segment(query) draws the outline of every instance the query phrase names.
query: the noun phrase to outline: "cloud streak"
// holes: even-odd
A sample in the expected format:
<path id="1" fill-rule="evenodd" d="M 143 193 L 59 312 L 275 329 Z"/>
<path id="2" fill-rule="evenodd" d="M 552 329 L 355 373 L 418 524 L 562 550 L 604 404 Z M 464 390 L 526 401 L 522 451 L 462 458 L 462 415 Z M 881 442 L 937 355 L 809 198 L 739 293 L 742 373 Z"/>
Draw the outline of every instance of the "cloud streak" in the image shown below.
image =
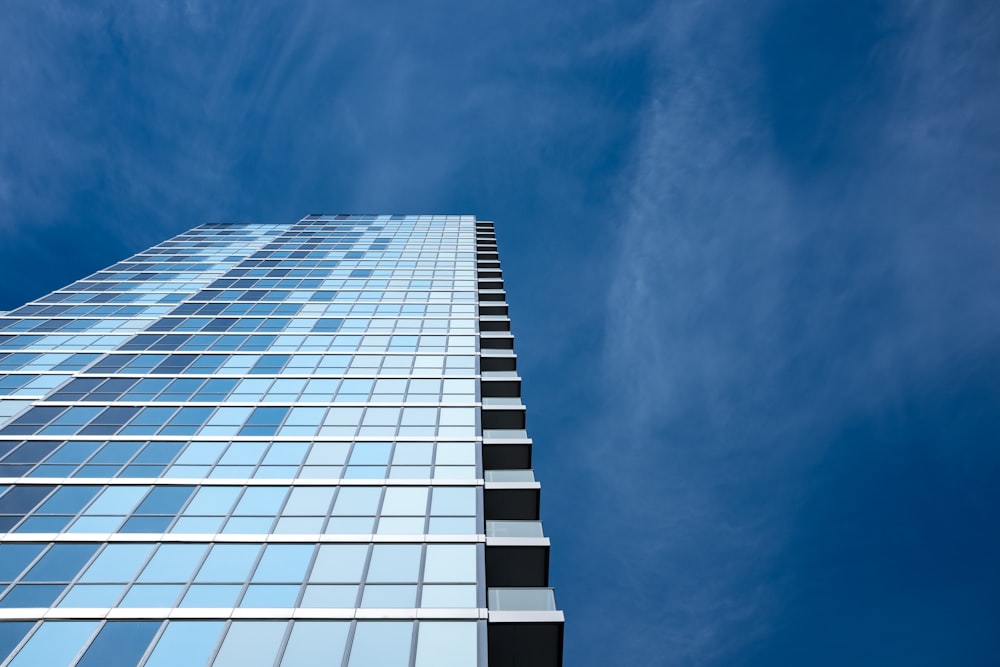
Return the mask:
<path id="1" fill-rule="evenodd" d="M 656 17 L 663 34 L 658 60 L 670 65 L 657 73 L 628 187 L 614 282 L 608 296 L 604 379 L 616 400 L 590 462 L 620 516 L 629 517 L 641 537 L 626 559 L 652 589 L 673 593 L 641 610 L 650 628 L 661 627 L 660 664 L 743 664 L 748 649 L 769 640 L 795 611 L 785 597 L 808 573 L 788 571 L 783 579 L 767 575 L 795 556 L 799 516 L 817 480 L 813 476 L 845 424 L 865 412 L 897 409 L 915 387 L 952 382 L 955 367 L 996 356 L 999 327 L 997 254 L 1000 232 L 992 221 L 1000 203 L 994 185 L 999 166 L 994 118 L 1000 117 L 996 76 L 982 68 L 996 50 L 987 6 L 971 12 L 941 3 L 889 3 L 857 79 L 875 69 L 895 83 L 878 99 L 866 98 L 845 115 L 842 107 L 868 83 L 850 78 L 815 113 L 825 116 L 817 131 L 836 132 L 836 154 L 798 164 L 775 144 L 766 96 L 768 65 L 759 58 L 762 37 L 787 7 L 778 1 L 735 16 L 722 2 L 676 3 Z M 807 105 L 809 100 L 791 99 L 776 103 Z"/>

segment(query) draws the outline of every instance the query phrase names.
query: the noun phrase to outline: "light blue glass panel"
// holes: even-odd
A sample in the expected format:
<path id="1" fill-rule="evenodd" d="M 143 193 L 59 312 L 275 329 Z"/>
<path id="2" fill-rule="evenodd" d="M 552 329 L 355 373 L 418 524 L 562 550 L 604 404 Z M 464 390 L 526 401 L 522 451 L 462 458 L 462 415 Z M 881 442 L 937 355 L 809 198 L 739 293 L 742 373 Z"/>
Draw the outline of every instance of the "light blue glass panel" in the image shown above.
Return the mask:
<path id="1" fill-rule="evenodd" d="M 350 465 L 386 465 L 389 460 L 392 444 L 387 442 L 368 442 L 362 441 L 356 443 L 352 452 L 350 460 Z"/>
<path id="2" fill-rule="evenodd" d="M 366 585 L 362 597 L 361 608 L 413 608 L 416 603 L 416 585 Z"/>
<path id="3" fill-rule="evenodd" d="M 174 606 L 180 593 L 184 589 L 184 584 L 135 584 L 129 590 L 118 606 L 129 608 L 165 608 Z"/>
<path id="4" fill-rule="evenodd" d="M 476 622 L 468 621 L 459 622 L 439 621 L 421 621 L 418 625 L 417 646 L 415 667 L 468 667 L 478 664 L 478 635 Z"/>
<path id="5" fill-rule="evenodd" d="M 131 580 L 134 573 L 145 561 L 152 550 L 152 545 L 146 544 L 108 544 L 83 575 L 79 581 L 86 582 L 126 582 Z"/>
<path id="6" fill-rule="evenodd" d="M 326 535 L 369 535 L 373 532 L 375 524 L 375 518 L 369 516 L 363 517 L 350 516 L 346 517 L 333 517 L 326 523 Z"/>
<path id="7" fill-rule="evenodd" d="M 213 652 L 224 626 L 224 622 L 208 621 L 175 621 L 170 622 L 154 648 L 144 667 L 177 667 L 183 665 L 197 666 L 207 664 Z"/>
<path id="8" fill-rule="evenodd" d="M 124 588 L 124 584 L 78 584 L 74 585 L 58 604 L 59 607 L 92 608 L 114 606 Z"/>
<path id="9" fill-rule="evenodd" d="M 213 663 L 213 667 L 271 667 L 275 661 L 287 627 L 287 622 L 255 621 L 234 621 L 231 626 Z"/>
<path id="10" fill-rule="evenodd" d="M 82 514 L 87 516 L 100 515 L 126 515 L 146 493 L 150 487 L 146 486 L 117 486 L 106 488 L 88 508 Z"/>
<path id="11" fill-rule="evenodd" d="M 249 487 L 246 491 L 232 514 L 242 516 L 249 516 L 276 515 L 288 491 L 284 488 L 278 487 Z"/>
<path id="12" fill-rule="evenodd" d="M 438 465 L 475 465 L 476 460 L 475 447 L 474 443 L 440 442 L 437 446 L 437 451 L 435 461 Z"/>
<path id="13" fill-rule="evenodd" d="M 208 546 L 201 544 L 161 544 L 136 581 L 149 582 L 184 582 L 190 580 L 191 574 L 201 561 Z"/>
<path id="14" fill-rule="evenodd" d="M 348 545 L 332 544 L 320 546 L 309 578 L 309 582 L 330 583 L 353 583 L 360 582 L 368 550 L 368 545 Z"/>
<path id="15" fill-rule="evenodd" d="M 427 502 L 429 489 L 425 487 L 388 487 L 386 491 L 381 511 L 382 515 L 412 516 L 425 515 L 427 508 Z"/>
<path id="16" fill-rule="evenodd" d="M 199 442 L 190 443 L 174 464 L 176 465 L 188 465 L 211 464 L 215 462 L 225 447 L 227 443 L 217 442 Z"/>
<path id="17" fill-rule="evenodd" d="M 243 489 L 237 487 L 207 486 L 199 489 L 182 514 L 187 515 L 226 515 Z"/>
<path id="18" fill-rule="evenodd" d="M 277 583 L 286 582 L 290 583 L 303 581 L 307 569 L 314 550 L 313 545 L 273 544 L 266 547 L 252 578 L 253 582 L 272 582 Z"/>
<path id="19" fill-rule="evenodd" d="M 300 606 L 306 608 L 352 608 L 356 606 L 359 586 L 355 585 L 329 584 L 314 584 L 307 585 Z"/>
<path id="20" fill-rule="evenodd" d="M 382 489 L 374 487 L 342 487 L 337 497 L 332 514 L 344 516 L 376 515 Z"/>
<path id="21" fill-rule="evenodd" d="M 350 652 L 348 667 L 408 667 L 413 628 L 413 622 L 385 621 L 358 621 Z"/>
<path id="22" fill-rule="evenodd" d="M 294 623 L 279 667 L 300 667 L 316 663 L 317 656 L 323 656 L 322 660 L 326 664 L 339 666 L 342 661 L 350 625 L 350 622 L 320 621 L 322 622 L 300 621 Z"/>
<path id="23" fill-rule="evenodd" d="M 189 608 L 221 608 L 234 607 L 242 588 L 242 584 L 193 584 L 186 593 L 179 606 Z"/>
<path id="24" fill-rule="evenodd" d="M 430 442 L 397 442 L 393 457 L 393 465 L 430 465 L 432 461 L 433 450 L 434 444 Z M 446 443 L 440 443 L 437 445 L 439 450 Z"/>
<path id="25" fill-rule="evenodd" d="M 334 487 L 298 487 L 291 490 L 287 503 L 282 511 L 282 515 L 312 515 L 325 516 L 333 499 Z"/>
<path id="26" fill-rule="evenodd" d="M 431 513 L 438 516 L 457 515 L 473 516 L 476 512 L 476 502 L 475 489 L 471 487 L 435 487 L 432 496 Z"/>
<path id="27" fill-rule="evenodd" d="M 97 627 L 98 621 L 53 621 L 43 623 L 10 663 L 8 667 L 32 667 L 66 665 L 72 664 L 73 659 Z"/>
<path id="28" fill-rule="evenodd" d="M 476 591 L 476 585 L 440 585 L 426 584 L 422 587 L 421 596 L 421 607 L 426 608 L 477 608 Z"/>
<path id="29" fill-rule="evenodd" d="M 300 585 L 250 584 L 239 605 L 245 608 L 251 607 L 266 608 L 287 608 L 294 607 L 300 590 Z"/>
<path id="30" fill-rule="evenodd" d="M 250 544 L 215 544 L 195 578 L 196 582 L 241 582 L 246 579 L 260 549 L 260 545 Z"/>
<path id="31" fill-rule="evenodd" d="M 370 565 L 366 578 L 367 582 L 390 583 L 397 583 L 416 582 L 418 578 L 422 546 L 413 544 L 374 544 Z"/>
<path id="32" fill-rule="evenodd" d="M 350 443 L 344 442 L 316 442 L 313 445 L 306 460 L 306 465 L 343 465 L 346 460 L 348 452 L 350 447 Z"/>
<path id="33" fill-rule="evenodd" d="M 219 465 L 234 465 L 247 464 L 254 465 L 259 461 L 268 445 L 266 442 L 234 442 L 229 447 L 219 461 Z"/>
<path id="34" fill-rule="evenodd" d="M 469 544 L 456 545 L 448 544 L 433 544 L 427 546 L 426 559 L 424 573 L 424 581 L 431 582 L 476 582 L 477 563 L 476 552 L 476 546 Z"/>

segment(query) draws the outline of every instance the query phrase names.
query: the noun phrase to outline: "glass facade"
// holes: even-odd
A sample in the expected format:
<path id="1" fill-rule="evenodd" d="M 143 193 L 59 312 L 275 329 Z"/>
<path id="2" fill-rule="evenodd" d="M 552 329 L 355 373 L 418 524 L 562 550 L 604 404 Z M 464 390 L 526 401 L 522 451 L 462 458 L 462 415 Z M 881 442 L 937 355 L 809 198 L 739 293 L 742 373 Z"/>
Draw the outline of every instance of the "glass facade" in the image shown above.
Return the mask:
<path id="1" fill-rule="evenodd" d="M 0 317 L 0 666 L 304 665 L 458 667 L 501 663 L 510 630 L 558 629 L 556 663 L 541 645 L 524 664 L 559 664 L 562 614 L 529 601 L 552 598 L 547 585 L 548 543 L 537 520 L 538 486 L 533 477 L 492 225 L 468 216 L 313 215 L 289 224 L 204 224 Z M 531 561 L 543 556 L 543 573 Z"/>

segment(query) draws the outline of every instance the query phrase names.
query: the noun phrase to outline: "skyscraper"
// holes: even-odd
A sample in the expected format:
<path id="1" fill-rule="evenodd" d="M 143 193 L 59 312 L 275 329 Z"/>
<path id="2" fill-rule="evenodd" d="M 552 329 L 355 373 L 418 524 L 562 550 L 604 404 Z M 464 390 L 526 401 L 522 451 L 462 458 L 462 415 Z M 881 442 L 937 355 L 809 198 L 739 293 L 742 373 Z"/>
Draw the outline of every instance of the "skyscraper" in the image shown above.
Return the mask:
<path id="1" fill-rule="evenodd" d="M 548 544 L 538 520 L 540 487 L 534 477 L 493 225 L 470 216 L 312 215 L 290 224 L 204 224 L 0 317 L 0 667 L 237 666 L 339 665 L 345 667 L 549 666 L 561 663 L 563 618 L 548 587 Z"/>

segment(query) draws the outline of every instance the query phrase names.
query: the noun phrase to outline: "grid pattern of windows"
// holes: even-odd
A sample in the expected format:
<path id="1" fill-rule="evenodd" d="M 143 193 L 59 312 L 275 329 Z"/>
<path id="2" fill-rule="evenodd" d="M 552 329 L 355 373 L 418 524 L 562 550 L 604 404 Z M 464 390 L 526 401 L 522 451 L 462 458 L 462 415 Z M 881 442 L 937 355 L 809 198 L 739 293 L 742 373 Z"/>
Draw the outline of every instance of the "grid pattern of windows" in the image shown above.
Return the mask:
<path id="1" fill-rule="evenodd" d="M 0 665 L 298 665 L 320 650 L 326 663 L 344 667 L 482 665 L 485 639 L 484 506 L 479 417 L 476 234 L 472 216 L 311 216 L 294 224 L 204 224 L 0 317 Z"/>

